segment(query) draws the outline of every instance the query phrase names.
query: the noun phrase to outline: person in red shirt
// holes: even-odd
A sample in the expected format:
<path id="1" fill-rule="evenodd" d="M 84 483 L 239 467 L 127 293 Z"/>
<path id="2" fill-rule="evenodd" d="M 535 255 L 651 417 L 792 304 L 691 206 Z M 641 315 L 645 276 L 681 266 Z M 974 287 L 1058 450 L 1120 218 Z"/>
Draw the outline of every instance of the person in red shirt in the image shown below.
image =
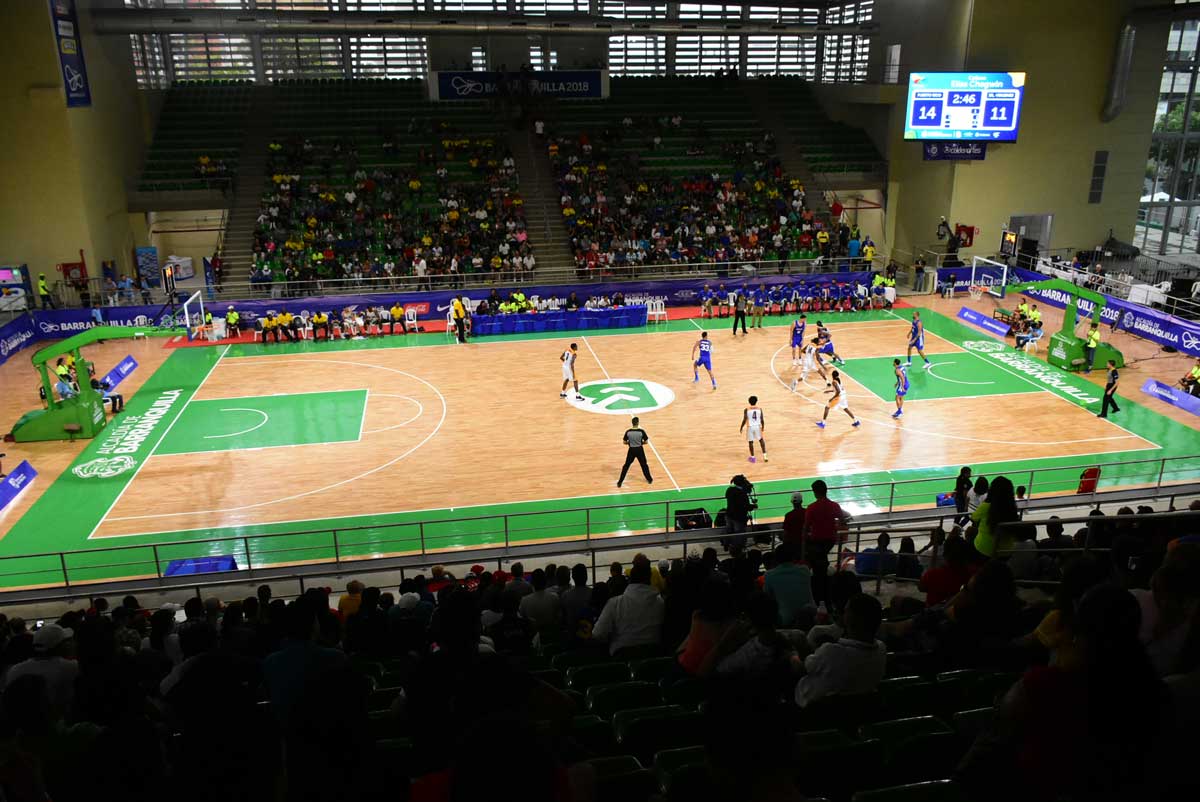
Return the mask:
<path id="1" fill-rule="evenodd" d="M 783 543 L 795 544 L 798 548 L 803 541 L 805 519 L 805 509 L 803 505 L 803 496 L 801 492 L 794 492 L 791 498 L 793 508 L 785 516 L 783 522 Z"/>
<path id="2" fill-rule="evenodd" d="M 927 569 L 920 578 L 918 588 L 926 594 L 925 604 L 929 607 L 947 602 L 957 594 L 970 578 L 971 572 L 968 559 L 970 546 L 960 537 L 952 537 L 945 540 L 944 555 L 945 562 L 941 565 Z"/>
<path id="3" fill-rule="evenodd" d="M 815 499 L 805 511 L 805 527 L 806 533 L 805 560 L 813 572 L 813 596 L 818 606 L 824 601 L 829 608 L 828 592 L 828 554 L 842 538 L 841 530 L 850 518 L 837 503 L 827 498 L 828 489 L 824 480 L 815 480 L 811 486 Z"/>

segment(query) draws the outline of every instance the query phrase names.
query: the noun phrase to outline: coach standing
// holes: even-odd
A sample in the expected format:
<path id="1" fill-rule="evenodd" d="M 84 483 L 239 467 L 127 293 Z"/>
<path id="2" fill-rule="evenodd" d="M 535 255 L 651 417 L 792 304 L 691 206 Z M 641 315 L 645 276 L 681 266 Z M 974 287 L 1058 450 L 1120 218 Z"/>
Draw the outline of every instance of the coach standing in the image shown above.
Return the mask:
<path id="1" fill-rule="evenodd" d="M 645 454 L 644 445 L 649 439 L 647 434 L 639 425 L 639 418 L 633 417 L 631 422 L 633 426 L 623 434 L 623 442 L 628 446 L 627 455 L 617 485 L 618 489 L 622 486 L 631 465 L 635 459 L 639 462 L 645 479 L 649 484 L 653 483 Z"/>

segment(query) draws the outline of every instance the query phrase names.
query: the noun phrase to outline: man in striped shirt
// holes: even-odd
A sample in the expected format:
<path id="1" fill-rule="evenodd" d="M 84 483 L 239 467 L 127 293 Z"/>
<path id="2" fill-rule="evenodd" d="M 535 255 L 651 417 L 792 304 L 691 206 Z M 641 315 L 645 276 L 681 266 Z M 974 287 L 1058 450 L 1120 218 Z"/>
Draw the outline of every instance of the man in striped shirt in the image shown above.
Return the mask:
<path id="1" fill-rule="evenodd" d="M 644 445 L 649 439 L 647 434 L 639 425 L 639 418 L 632 417 L 632 427 L 623 434 L 623 441 L 628 447 L 626 459 L 617 484 L 618 489 L 622 486 L 631 465 L 635 459 L 639 462 L 644 476 L 648 484 L 653 483 L 645 454 Z"/>

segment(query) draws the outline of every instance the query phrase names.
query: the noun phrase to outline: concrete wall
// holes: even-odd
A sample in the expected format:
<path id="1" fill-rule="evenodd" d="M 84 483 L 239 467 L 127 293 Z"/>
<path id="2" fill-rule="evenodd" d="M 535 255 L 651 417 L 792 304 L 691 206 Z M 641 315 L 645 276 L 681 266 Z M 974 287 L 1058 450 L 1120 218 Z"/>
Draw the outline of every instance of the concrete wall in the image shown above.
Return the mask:
<path id="1" fill-rule="evenodd" d="M 1126 110 L 1111 124 L 1099 121 L 1119 24 L 1125 13 L 1141 3 L 1117 0 L 1101 3 L 1084 0 L 1021 3 L 1021 14 L 1014 15 L 1011 1 L 976 0 L 968 52 L 968 68 L 984 71 L 1024 68 L 1029 76 L 1018 143 L 990 147 L 985 162 L 960 164 L 955 170 L 951 220 L 976 225 L 983 231 L 974 251 L 981 254 L 997 249 L 1002 225 L 1013 215 L 1054 213 L 1051 247 L 1089 248 L 1105 241 L 1111 228 L 1119 239 L 1131 240 L 1149 145 L 1168 26 L 1164 25 L 1140 27 Z M 1097 150 L 1110 151 L 1102 203 L 1088 204 L 1094 155 Z"/>
<path id="2" fill-rule="evenodd" d="M 5 108 L 5 122 L 0 129 L 0 238 L 5 261 L 27 262 L 34 273 L 45 272 L 53 281 L 55 263 L 78 260 L 81 248 L 91 270 L 99 272 L 101 260 L 115 260 L 120 270 L 127 271 L 132 263 L 131 251 L 138 239 L 126 210 L 125 185 L 140 170 L 145 144 L 141 121 L 145 115 L 134 82 L 127 42 L 119 38 L 99 38 L 92 34 L 84 3 L 80 9 L 82 42 L 91 87 L 93 106 L 67 110 L 47 3 L 17 2 L 4 4 L 6 46 L 0 50 L 0 107 Z"/>

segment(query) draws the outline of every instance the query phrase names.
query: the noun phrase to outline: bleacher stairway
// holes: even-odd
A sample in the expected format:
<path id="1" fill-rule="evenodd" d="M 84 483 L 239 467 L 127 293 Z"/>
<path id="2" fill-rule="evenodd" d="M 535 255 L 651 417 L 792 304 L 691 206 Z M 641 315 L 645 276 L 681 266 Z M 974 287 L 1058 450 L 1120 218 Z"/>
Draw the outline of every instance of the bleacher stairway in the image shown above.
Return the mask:
<path id="1" fill-rule="evenodd" d="M 534 134 L 526 129 L 510 131 L 509 143 L 520 178 L 520 190 L 525 206 L 528 233 L 533 244 L 538 265 L 537 272 L 541 277 L 561 273 L 573 264 L 573 256 L 565 227 L 560 218 L 558 188 L 554 179 L 547 153 Z"/>
<path id="2" fill-rule="evenodd" d="M 277 100 L 277 90 L 272 86 L 255 87 L 245 135 L 242 142 L 240 166 L 223 242 L 224 282 L 228 285 L 248 283 L 251 268 L 254 237 L 267 168 L 269 146 L 274 124 L 274 107 Z"/>
<path id="3" fill-rule="evenodd" d="M 787 174 L 800 180 L 805 188 L 807 205 L 819 218 L 829 219 L 830 209 L 823 189 L 819 186 L 811 168 L 798 146 L 795 136 L 785 123 L 779 111 L 779 99 L 772 99 L 771 82 L 758 80 L 742 82 L 753 112 L 763 126 L 769 130 L 776 139 L 779 157 Z"/>

